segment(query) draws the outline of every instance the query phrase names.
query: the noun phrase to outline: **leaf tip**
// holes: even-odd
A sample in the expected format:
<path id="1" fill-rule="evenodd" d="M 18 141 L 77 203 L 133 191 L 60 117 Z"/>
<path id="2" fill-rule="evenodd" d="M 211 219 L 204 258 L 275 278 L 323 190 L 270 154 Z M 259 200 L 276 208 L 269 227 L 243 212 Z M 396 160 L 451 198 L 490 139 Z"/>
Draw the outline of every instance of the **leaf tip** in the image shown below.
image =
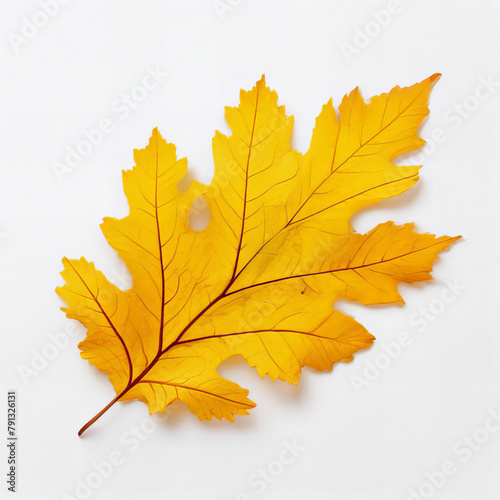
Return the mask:
<path id="1" fill-rule="evenodd" d="M 442 76 L 441 73 L 435 73 L 432 75 L 427 79 L 430 90 L 432 90 L 432 88 L 434 85 L 440 78 Z"/>
<path id="2" fill-rule="evenodd" d="M 462 235 L 457 235 L 459 236 L 450 237 L 448 241 L 448 247 L 452 245 L 459 240 L 462 239 Z"/>
<path id="3" fill-rule="evenodd" d="M 149 143 L 149 147 L 150 146 L 155 143 L 157 144 L 162 141 L 166 142 L 159 131 L 158 127 L 156 126 L 157 127 L 153 128 Z M 141 151 L 139 150 L 134 150 L 134 156 L 136 151 Z"/>

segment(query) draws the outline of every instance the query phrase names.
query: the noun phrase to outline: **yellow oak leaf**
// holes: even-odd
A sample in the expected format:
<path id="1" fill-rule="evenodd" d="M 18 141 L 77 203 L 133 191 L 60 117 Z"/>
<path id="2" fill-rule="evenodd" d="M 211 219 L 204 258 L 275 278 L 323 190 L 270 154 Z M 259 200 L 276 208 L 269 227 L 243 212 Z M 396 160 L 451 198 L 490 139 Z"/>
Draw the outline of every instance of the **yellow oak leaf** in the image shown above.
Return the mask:
<path id="1" fill-rule="evenodd" d="M 66 303 L 66 317 L 80 321 L 88 329 L 86 339 L 79 344 L 82 357 L 108 375 L 117 396 L 80 430 L 80 435 L 117 401 L 139 399 L 148 405 L 150 413 L 162 411 L 178 398 L 201 419 L 224 418 L 231 421 L 256 405 L 247 398 L 248 391 L 218 375 L 217 368 L 223 360 L 239 354 L 262 375 L 296 384 L 303 366 L 329 371 L 337 361 L 350 361 L 357 350 L 369 347 L 375 338 L 351 317 L 332 308 L 338 297 L 371 305 L 402 302 L 397 284 L 428 280 L 435 256 L 459 238 L 416 233 L 410 224 L 382 223 L 366 234 L 357 234 L 348 223 L 355 212 L 407 190 L 418 180 L 418 166 L 395 166 L 391 161 L 399 155 L 420 148 L 425 143 L 417 134 L 417 128 L 428 112 L 427 101 L 435 75 L 417 84 L 374 97 L 366 104 L 357 89 L 343 99 L 337 115 L 330 99 L 317 118 L 309 151 L 303 155 L 290 148 L 293 121 L 262 78 L 250 92 L 241 91 L 239 107 L 226 109 L 226 118 L 233 135 L 228 137 L 218 131 L 213 140 L 215 175 L 209 187 L 195 182 L 182 194 L 177 185 L 186 173 L 187 160 L 177 160 L 175 146 L 166 142 L 155 129 L 147 147 L 134 153 L 135 167 L 122 175 L 131 213 L 123 219 L 105 218 L 101 227 L 106 238 L 131 271 L 133 287 L 123 292 L 86 260 L 63 260 L 65 285 L 56 290 Z M 190 209 L 201 195 L 210 208 L 211 220 L 205 229 L 198 232 L 189 226 Z"/>

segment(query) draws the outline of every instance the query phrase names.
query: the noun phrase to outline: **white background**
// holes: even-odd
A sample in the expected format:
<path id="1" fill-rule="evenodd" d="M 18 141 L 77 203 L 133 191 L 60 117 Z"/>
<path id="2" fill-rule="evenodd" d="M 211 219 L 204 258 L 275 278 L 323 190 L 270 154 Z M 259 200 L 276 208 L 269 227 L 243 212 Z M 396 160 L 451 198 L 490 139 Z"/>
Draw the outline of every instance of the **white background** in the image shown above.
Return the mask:
<path id="1" fill-rule="evenodd" d="M 0 463 L 6 464 L 5 432 L 6 390 L 18 390 L 19 477 L 16 498 L 26 500 L 82 498 L 75 487 L 115 450 L 122 454 L 122 463 L 88 496 L 93 499 L 239 499 L 252 498 L 273 499 L 398 500 L 410 498 L 412 489 L 434 499 L 500 499 L 500 430 L 483 431 L 489 412 L 500 408 L 499 219 L 500 88 L 493 87 L 480 102 L 474 95 L 481 78 L 500 83 L 499 1 L 405 0 L 384 28 L 373 23 L 373 12 L 389 8 L 383 1 L 244 0 L 219 16 L 212 0 L 108 0 L 72 0 L 15 51 L 12 40 L 40 9 L 37 1 L 0 0 L 0 312 L 1 316 L 0 389 Z M 133 166 L 132 149 L 145 147 L 154 126 L 188 158 L 191 175 L 206 183 L 212 175 L 211 139 L 216 129 L 228 132 L 223 116 L 224 105 L 237 105 L 239 88 L 250 89 L 263 73 L 295 119 L 294 148 L 306 151 L 315 117 L 331 96 L 337 106 L 343 95 L 359 85 L 364 98 L 421 80 L 436 72 L 442 73 L 430 100 L 431 113 L 420 133 L 431 144 L 434 130 L 443 129 L 446 139 L 432 151 L 429 143 L 418 187 L 355 217 L 352 224 L 362 233 L 382 221 L 415 222 L 419 231 L 465 237 L 436 261 L 433 283 L 400 287 L 407 304 L 403 307 L 366 307 L 342 302 L 338 307 L 354 316 L 378 338 L 373 348 L 356 354 L 355 361 L 321 374 L 305 368 L 298 387 L 263 379 L 239 359 L 224 364 L 219 372 L 250 389 L 250 396 L 259 406 L 234 422 L 201 422 L 181 404 L 174 404 L 172 415 L 143 438 L 136 450 L 128 439 L 135 426 L 152 429 L 147 407 L 139 402 L 117 404 L 80 439 L 76 431 L 115 396 L 107 378 L 78 357 L 77 343 L 84 336 L 59 336 L 62 347 L 55 350 L 49 335 L 64 331 L 71 323 L 58 308 L 64 305 L 53 289 L 60 284 L 61 258 L 85 256 L 119 286 L 128 285 L 123 265 L 99 231 L 104 216 L 123 217 L 127 212 L 120 172 Z M 115 129 L 76 167 L 59 181 L 53 170 L 54 162 L 64 162 L 68 146 L 75 147 L 103 118 L 111 118 Z M 121 95 L 140 85 L 150 66 L 169 73 L 125 119 L 113 107 Z M 404 331 L 410 333 L 413 342 L 357 392 L 352 380 L 385 358 L 380 353 Z M 452 461 L 456 471 L 438 487 L 427 484 L 425 473 L 438 470 L 444 461 Z M 342 52 L 342 43 L 353 44 L 357 28 L 374 34 L 349 61 Z M 281 467 L 278 462 L 285 442 L 294 443 L 303 448 L 294 461 Z M 275 473 L 262 494 L 252 481 L 261 467 Z M 449 305 L 439 299 L 449 280 L 463 288 Z M 38 358 L 34 375 L 23 381 L 18 368 L 32 368 L 33 358 Z M 467 455 L 464 435 L 482 442 Z M 422 322 L 421 307 L 439 312 Z M 0 498 L 11 498 L 1 479 Z M 39 361 L 44 352 L 54 359 Z M 464 117 L 457 113 L 465 101 Z"/>

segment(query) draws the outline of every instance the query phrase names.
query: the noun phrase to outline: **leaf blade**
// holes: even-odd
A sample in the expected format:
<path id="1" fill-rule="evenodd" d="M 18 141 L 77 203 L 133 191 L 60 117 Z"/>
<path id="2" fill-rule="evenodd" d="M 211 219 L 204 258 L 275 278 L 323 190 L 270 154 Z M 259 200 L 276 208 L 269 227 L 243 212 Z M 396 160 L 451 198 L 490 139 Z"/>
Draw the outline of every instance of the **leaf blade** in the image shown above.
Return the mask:
<path id="1" fill-rule="evenodd" d="M 217 131 L 213 141 L 215 175 L 209 187 L 195 182 L 181 195 L 177 185 L 186 172 L 187 162 L 176 158 L 175 146 L 166 143 L 156 128 L 147 147 L 134 153 L 136 167 L 124 173 L 124 187 L 131 213 L 121 220 L 106 218 L 102 226 L 104 236 L 130 269 L 134 283 L 130 290 L 120 291 L 87 261 L 66 261 L 63 277 L 68 284 L 56 290 L 70 306 L 62 310 L 88 327 L 88 338 L 80 344 L 82 356 L 109 375 L 118 396 L 82 430 L 86 429 L 118 400 L 139 399 L 148 405 L 151 412 L 162 411 L 179 398 L 201 419 L 227 418 L 245 414 L 256 405 L 247 398 L 249 391 L 219 376 L 216 369 L 227 358 L 239 354 L 262 375 L 297 384 L 303 366 L 329 371 L 337 361 L 351 361 L 355 352 L 370 346 L 375 338 L 354 319 L 333 309 L 336 299 L 343 298 L 367 304 L 389 304 L 403 301 L 397 285 L 431 279 L 430 271 L 436 256 L 459 238 L 415 233 L 412 223 L 398 226 L 391 222 L 380 224 L 364 235 L 353 232 L 349 219 L 359 210 L 406 191 L 418 180 L 418 166 L 398 167 L 391 162 L 400 154 L 424 145 L 416 130 L 428 112 L 427 100 L 437 74 L 418 84 L 377 96 L 366 105 L 357 89 L 342 100 L 339 120 L 330 100 L 322 109 L 315 126 L 309 151 L 303 156 L 289 146 L 294 121 L 277 102 L 277 94 L 266 87 L 264 77 L 248 92 L 241 91 L 239 107 L 226 109 L 226 118 L 233 134 L 227 137 Z M 204 231 L 194 231 L 188 224 L 189 211 L 197 197 L 203 196 L 213 215 Z M 103 307 L 99 289 L 107 291 L 111 301 Z"/>

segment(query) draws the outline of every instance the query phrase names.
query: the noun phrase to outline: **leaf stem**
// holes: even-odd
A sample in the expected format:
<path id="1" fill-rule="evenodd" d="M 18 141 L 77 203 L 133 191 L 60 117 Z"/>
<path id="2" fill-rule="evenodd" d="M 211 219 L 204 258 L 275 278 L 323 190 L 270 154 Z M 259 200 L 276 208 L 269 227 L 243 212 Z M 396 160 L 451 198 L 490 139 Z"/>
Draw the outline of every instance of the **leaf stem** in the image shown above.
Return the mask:
<path id="1" fill-rule="evenodd" d="M 122 397 L 125 391 L 118 395 L 104 408 L 90 420 L 82 427 L 78 433 L 78 436 L 80 436 L 94 423 L 109 409 Z"/>

